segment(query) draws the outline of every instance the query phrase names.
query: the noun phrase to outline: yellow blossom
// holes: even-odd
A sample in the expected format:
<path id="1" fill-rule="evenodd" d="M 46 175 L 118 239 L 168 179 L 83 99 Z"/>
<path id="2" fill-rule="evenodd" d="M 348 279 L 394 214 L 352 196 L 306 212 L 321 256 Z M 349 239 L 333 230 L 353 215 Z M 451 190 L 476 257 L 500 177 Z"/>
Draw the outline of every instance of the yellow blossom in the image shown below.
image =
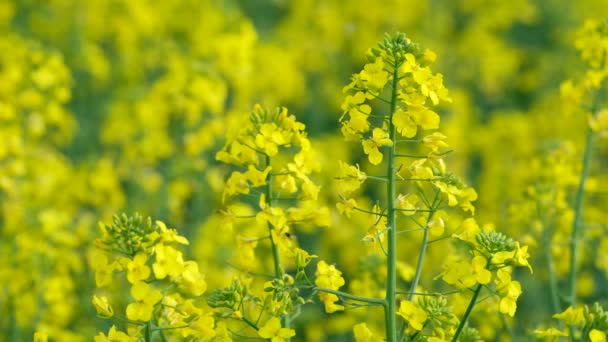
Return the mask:
<path id="1" fill-rule="evenodd" d="M 270 342 L 283 342 L 292 337 L 295 336 L 295 330 L 287 328 L 282 328 L 279 318 L 275 317 L 271 317 L 258 331 L 258 335 L 263 338 L 272 340 Z"/>
<path id="2" fill-rule="evenodd" d="M 428 317 L 428 313 L 413 302 L 403 300 L 400 305 L 399 309 L 396 314 L 402 317 L 408 322 L 410 328 L 418 331 L 422 330 L 423 326 L 426 321 Z"/>
<path id="3" fill-rule="evenodd" d="M 145 280 L 150 276 L 150 268 L 146 265 L 147 257 L 146 253 L 138 253 L 133 259 L 128 261 L 127 266 L 127 278 L 130 283 L 133 284 L 138 281 Z"/>
<path id="4" fill-rule="evenodd" d="M 595 329 L 592 329 L 589 333 L 589 338 L 591 342 L 606 342 L 606 332 Z"/>
<path id="5" fill-rule="evenodd" d="M 92 301 L 93 304 L 98 314 L 102 317 L 107 318 L 111 318 L 114 314 L 113 310 L 108 301 L 108 298 L 104 296 L 98 297 L 94 294 Z"/>
<path id="6" fill-rule="evenodd" d="M 577 325 L 585 321 L 584 315 L 584 311 L 582 307 L 577 308 L 575 309 L 571 306 L 567 308 L 567 309 L 560 313 L 553 315 L 553 318 L 564 321 L 565 325 L 572 326 Z"/>
<path id="7" fill-rule="evenodd" d="M 383 154 L 379 151 L 379 147 L 392 145 L 393 143 L 389 138 L 389 134 L 384 130 L 380 128 L 374 128 L 371 139 L 366 139 L 362 141 L 364 153 L 368 155 L 369 160 L 371 164 L 377 165 L 381 163 L 383 158 Z"/>
<path id="8" fill-rule="evenodd" d="M 126 312 L 127 316 L 130 320 L 146 322 L 151 319 L 155 304 L 163 298 L 161 292 L 155 289 L 150 285 L 140 281 L 134 284 L 131 289 L 131 295 L 136 301 L 127 305 Z"/>

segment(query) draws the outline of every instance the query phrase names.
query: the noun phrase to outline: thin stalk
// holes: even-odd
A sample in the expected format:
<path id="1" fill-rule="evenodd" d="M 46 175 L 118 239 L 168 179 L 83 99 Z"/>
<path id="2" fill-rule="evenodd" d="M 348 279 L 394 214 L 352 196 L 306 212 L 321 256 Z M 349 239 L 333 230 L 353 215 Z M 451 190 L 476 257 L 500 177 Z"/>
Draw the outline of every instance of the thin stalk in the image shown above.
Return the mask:
<path id="1" fill-rule="evenodd" d="M 421 245 L 418 258 L 415 275 L 412 282 L 410 295 L 409 293 L 408 297 L 408 301 L 412 301 L 415 295 L 415 292 L 420 280 L 424 261 L 428 244 L 429 231 L 428 227 L 433 217 L 435 211 L 432 207 L 428 213 L 427 220 L 424 231 Z M 435 193 L 435 197 L 432 204 L 434 206 L 437 200 L 439 192 L 437 190 Z"/>
<path id="2" fill-rule="evenodd" d="M 280 259 L 278 247 L 275 242 L 272 234 L 273 232 L 273 228 L 269 221 L 267 225 L 269 233 L 269 239 L 271 243 L 271 247 L 273 258 L 275 278 L 280 279 L 282 276 L 282 272 L 280 264 Z M 266 198 L 268 202 L 268 206 L 271 207 L 272 205 L 272 174 L 269 173 L 266 177 Z M 290 322 L 287 316 L 282 316 L 281 319 L 282 326 L 289 328 Z M 267 167 L 271 165 L 271 161 L 269 156 L 265 154 L 265 161 Z M 291 341 L 288 337 L 287 342 Z"/>
<path id="3" fill-rule="evenodd" d="M 275 242 L 272 234 L 273 228 L 269 222 L 267 223 L 269 234 L 269 239 L 271 243 L 271 247 L 272 251 L 274 266 L 275 277 L 280 280 L 282 273 L 280 265 L 280 259 L 279 254 L 278 247 Z M 268 206 L 272 207 L 272 183 L 271 176 L 269 173 L 266 178 L 266 199 L 268 202 Z M 270 166 L 270 158 L 268 155 L 265 156 L 266 166 Z"/>
<path id="4" fill-rule="evenodd" d="M 593 142 L 593 131 L 589 127 L 587 131 L 584 153 L 582 164 L 583 164 L 575 199 L 574 210 L 575 211 L 570 244 L 570 270 L 569 277 L 570 291 L 569 296 L 571 305 L 574 306 L 576 302 L 577 279 L 578 273 L 577 256 L 583 209 L 584 189 L 589 172 Z"/>
<path id="5" fill-rule="evenodd" d="M 559 296 L 559 290 L 556 275 L 555 265 L 551 249 L 551 244 L 548 240 L 548 243 L 545 243 L 544 253 L 548 270 L 549 280 L 549 286 L 552 308 L 553 312 L 557 313 L 561 311 L 561 306 Z M 561 320 L 560 323 L 561 326 Z"/>
<path id="6" fill-rule="evenodd" d="M 326 288 L 318 287 L 313 288 L 314 291 L 323 292 L 336 295 L 336 296 L 357 301 L 362 302 L 368 303 L 370 304 L 385 305 L 385 301 L 383 299 L 364 297 L 355 295 L 345 292 Z"/>
<path id="7" fill-rule="evenodd" d="M 579 241 L 579 236 L 581 233 L 583 210 L 584 190 L 586 181 L 588 177 L 593 147 L 594 133 L 592 129 L 588 126 L 586 136 L 585 145 L 582 163 L 582 169 L 576 194 L 574 205 L 574 219 L 572 228 L 572 232 L 570 244 L 570 262 L 569 283 L 570 285 L 569 294 L 570 303 L 573 307 L 576 303 L 577 279 L 578 273 L 577 256 Z M 595 115 L 599 109 L 605 87 L 601 85 L 596 94 L 592 106 L 592 115 Z"/>
<path id="8" fill-rule="evenodd" d="M 145 325 L 144 330 L 144 341 L 147 342 L 151 342 L 152 340 L 152 330 L 151 323 L 149 322 Z"/>
<path id="9" fill-rule="evenodd" d="M 395 179 L 396 169 L 396 128 L 392 121 L 392 117 L 396 109 L 397 103 L 398 77 L 399 64 L 395 58 L 395 62 L 393 66 L 393 72 L 390 107 L 389 133 L 389 137 L 393 144 L 388 148 L 387 185 L 387 195 L 388 199 L 387 218 L 387 247 L 388 251 L 387 260 L 387 276 L 385 302 L 385 316 L 386 338 L 387 342 L 397 342 L 397 332 L 396 309 L 397 304 L 396 297 L 397 284 L 396 280 L 397 276 L 396 266 L 397 250 L 396 213 L 395 207 L 396 191 L 396 183 Z"/>
<path id="10" fill-rule="evenodd" d="M 259 329 L 259 327 L 253 322 L 247 318 L 243 316 L 242 318 L 241 316 L 241 320 L 251 327 L 255 330 L 258 331 Z"/>
<path id="11" fill-rule="evenodd" d="M 478 297 L 480 293 L 482 288 L 482 284 L 478 284 L 471 299 L 462 319 L 451 341 L 456 342 L 465 326 L 474 306 L 475 306 Z"/>

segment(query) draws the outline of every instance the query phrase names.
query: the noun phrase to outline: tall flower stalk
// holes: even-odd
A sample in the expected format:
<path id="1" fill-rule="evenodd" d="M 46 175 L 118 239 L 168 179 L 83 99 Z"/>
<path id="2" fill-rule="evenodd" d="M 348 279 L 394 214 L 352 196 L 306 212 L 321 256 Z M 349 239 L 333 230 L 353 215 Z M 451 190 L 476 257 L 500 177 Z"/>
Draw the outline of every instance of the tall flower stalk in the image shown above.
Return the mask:
<path id="1" fill-rule="evenodd" d="M 578 248 L 583 234 L 583 215 L 585 191 L 585 186 L 589 176 L 595 139 L 600 133 L 605 134 L 608 129 L 608 112 L 605 107 L 604 100 L 606 89 L 608 47 L 608 21 L 591 21 L 586 22 L 579 32 L 575 45 L 580 52 L 582 58 L 587 64 L 587 71 L 581 81 L 576 84 L 570 80 L 563 83 L 561 89 L 562 95 L 576 111 L 587 116 L 588 122 L 581 165 L 581 169 L 573 206 L 574 214 L 570 244 L 570 262 L 568 298 L 572 306 L 577 304 L 577 284 L 579 268 L 579 253 Z"/>
<path id="2" fill-rule="evenodd" d="M 415 273 L 406 301 L 412 302 L 421 279 L 429 234 L 443 235 L 444 223 L 441 219 L 433 221 L 435 212 L 447 202 L 449 206 L 461 205 L 465 210 L 473 210 L 471 203 L 476 197 L 476 193 L 446 171 L 442 156 L 446 154 L 445 136 L 438 132 L 428 132 L 439 128 L 439 115 L 430 109 L 441 101 L 450 101 L 440 74 L 433 74 L 428 66 L 435 60 L 435 54 L 428 50 L 424 51 L 400 33 L 386 38 L 368 54 L 369 61 L 360 73 L 353 75 L 352 81 L 344 90 L 349 93 L 343 103 L 342 132 L 348 140 L 360 140 L 371 165 L 380 165 L 386 155 L 386 173 L 382 176 L 369 176 L 359 170 L 358 166 L 341 164 L 340 178 L 343 201 L 337 205 L 342 212 L 359 211 L 379 217 L 376 221 L 374 230 L 365 239 L 379 244 L 386 255 L 386 278 L 384 303 L 386 340 L 391 341 L 399 340 L 407 326 L 412 324 L 409 314 L 399 310 L 397 265 L 398 251 L 398 236 L 409 229 L 399 231 L 398 212 L 418 226 L 411 231 L 421 230 L 423 234 Z M 350 195 L 367 179 L 386 183 L 386 195 L 379 202 L 384 204 L 384 210 L 377 206 L 369 209 L 357 204 Z M 400 330 L 397 325 L 398 316 L 404 317 Z M 419 216 L 423 217 L 422 223 L 418 220 Z"/>

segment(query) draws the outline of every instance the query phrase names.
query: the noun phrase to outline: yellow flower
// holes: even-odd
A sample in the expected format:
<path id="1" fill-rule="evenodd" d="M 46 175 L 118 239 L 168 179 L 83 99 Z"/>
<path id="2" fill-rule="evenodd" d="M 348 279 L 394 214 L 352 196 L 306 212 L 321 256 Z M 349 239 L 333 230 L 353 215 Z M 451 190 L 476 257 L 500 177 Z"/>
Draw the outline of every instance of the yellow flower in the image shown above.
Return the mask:
<path id="1" fill-rule="evenodd" d="M 448 138 L 447 137 L 441 133 L 437 132 L 431 133 L 433 134 L 428 135 L 423 138 L 423 144 L 427 147 L 429 147 L 432 151 L 433 152 L 438 152 L 439 149 L 444 147 L 448 147 L 449 145 L 444 141 Z"/>
<path id="2" fill-rule="evenodd" d="M 408 322 L 410 328 L 418 331 L 422 330 L 423 327 L 428 317 L 428 313 L 413 302 L 404 300 L 400 304 L 399 309 L 396 314 L 402 317 Z"/>
<path id="3" fill-rule="evenodd" d="M 315 255 L 311 255 L 305 250 L 299 248 L 295 248 L 294 252 L 296 263 L 297 269 L 301 269 L 307 266 L 312 259 L 318 257 Z"/>
<path id="4" fill-rule="evenodd" d="M 127 278 L 130 283 L 133 284 L 138 281 L 145 280 L 149 277 L 150 273 L 150 268 L 146 265 L 147 257 L 146 253 L 138 253 L 134 258 L 127 263 Z"/>
<path id="5" fill-rule="evenodd" d="M 386 84 L 388 80 L 388 73 L 384 69 L 384 63 L 381 57 L 377 57 L 373 63 L 369 63 L 364 66 L 364 70 L 360 71 L 360 78 L 363 83 L 365 87 L 374 93 L 377 94 L 383 89 Z"/>
<path id="6" fill-rule="evenodd" d="M 275 156 L 278 152 L 278 147 L 286 143 L 284 138 L 279 129 L 275 123 L 263 123 L 259 129 L 259 134 L 257 134 L 255 138 L 255 142 L 256 146 L 260 148 L 269 156 Z"/>
<path id="7" fill-rule="evenodd" d="M 369 131 L 369 124 L 368 117 L 372 110 L 370 106 L 365 103 L 366 95 L 362 92 L 358 92 L 354 95 L 348 95 L 343 102 L 342 107 L 344 113 L 340 119 L 343 125 L 347 125 L 345 129 L 343 126 L 343 130 L 346 130 L 347 136 L 350 136 Z M 350 119 L 345 120 L 344 117 L 347 112 Z"/>
<path id="8" fill-rule="evenodd" d="M 199 296 L 203 294 L 206 290 L 207 286 L 204 275 L 199 272 L 198 264 L 194 261 L 186 261 L 184 264 L 184 270 L 181 278 L 179 282 L 180 284 L 180 288 L 184 289 L 188 292 L 195 296 Z"/>
<path id="9" fill-rule="evenodd" d="M 131 295 L 136 301 L 127 305 L 126 312 L 127 316 L 130 320 L 147 322 L 151 319 L 155 304 L 163 298 L 161 292 L 155 289 L 150 285 L 140 281 L 134 284 L 131 289 Z"/>
<path id="10" fill-rule="evenodd" d="M 324 260 L 320 260 L 317 265 L 315 284 L 318 286 L 331 289 L 336 290 L 345 284 L 344 280 L 341 276 L 342 272 L 337 269 L 334 265 L 328 265 Z"/>
<path id="11" fill-rule="evenodd" d="M 336 290 L 345 284 L 344 280 L 341 276 L 342 273 L 333 265 L 328 265 L 325 261 L 321 260 L 317 265 L 315 284 L 320 287 Z M 335 304 L 339 299 L 336 295 L 319 291 L 319 298 L 324 302 L 325 306 L 326 312 L 331 313 L 343 309 L 343 307 Z"/>
<path id="12" fill-rule="evenodd" d="M 170 246 L 160 244 L 155 247 L 155 252 L 156 258 L 153 267 L 154 274 L 157 279 L 164 279 L 167 275 L 174 277 L 181 275 L 183 271 L 184 267 L 184 263 L 182 253 Z"/>
<path id="13" fill-rule="evenodd" d="M 94 337 L 94 342 L 128 342 L 135 341 L 138 339 L 131 337 L 130 337 L 125 333 L 117 330 L 115 326 L 112 326 L 109 331 L 107 337 L 105 334 L 101 333 L 98 335 Z"/>
<path id="14" fill-rule="evenodd" d="M 357 206 L 357 204 L 355 200 L 351 198 L 349 199 L 342 199 L 338 202 L 336 204 L 337 209 L 340 214 L 342 214 L 346 215 L 346 217 L 350 218 L 352 213 Z"/>
<path id="15" fill-rule="evenodd" d="M 267 321 L 264 326 L 260 327 L 258 331 L 258 335 L 263 338 L 272 340 L 270 342 L 283 342 L 287 339 L 295 336 L 295 330 L 287 328 L 282 328 L 279 318 L 273 317 Z"/>
<path id="16" fill-rule="evenodd" d="M 160 242 L 165 243 L 169 243 L 174 242 L 185 245 L 189 245 L 189 241 L 185 237 L 178 235 L 177 230 L 168 228 L 167 227 L 164 222 L 160 221 L 155 221 L 156 225 L 160 228 Z"/>
<path id="17" fill-rule="evenodd" d="M 481 231 L 481 230 L 474 218 L 467 218 L 462 222 L 457 230 L 462 233 L 451 235 L 455 238 L 474 244 L 476 244 L 476 237 Z"/>
<path id="18" fill-rule="evenodd" d="M 271 170 L 271 166 L 266 167 L 264 170 L 259 170 L 253 165 L 248 165 L 248 169 L 244 176 L 250 181 L 252 187 L 258 187 L 266 185 L 266 181 L 267 177 Z"/>
<path id="19" fill-rule="evenodd" d="M 258 223 L 263 224 L 267 222 L 271 224 L 274 228 L 280 228 L 284 227 L 287 223 L 287 218 L 282 208 L 273 206 L 271 206 L 266 202 L 266 198 L 265 194 L 260 194 L 259 207 L 263 210 L 256 214 L 256 219 Z"/>
<path id="20" fill-rule="evenodd" d="M 417 131 L 417 125 L 409 113 L 401 109 L 397 109 L 393 114 L 392 121 L 395 126 L 396 130 L 403 136 L 408 138 L 412 138 L 416 135 Z"/>
<path id="21" fill-rule="evenodd" d="M 606 333 L 602 331 L 596 329 L 592 329 L 589 333 L 589 338 L 591 341 L 592 342 L 606 342 Z"/>
<path id="22" fill-rule="evenodd" d="M 565 337 L 569 336 L 567 331 L 561 331 L 555 328 L 550 328 L 548 329 L 538 329 L 534 330 L 534 333 L 537 338 L 543 338 L 548 341 L 557 341 L 559 336 L 560 337 Z"/>
<path id="23" fill-rule="evenodd" d="M 567 309 L 560 313 L 553 315 L 553 318 L 564 321 L 565 324 L 569 326 L 577 325 L 585 321 L 583 307 L 575 309 L 571 306 L 567 308 Z"/>
<path id="24" fill-rule="evenodd" d="M 517 298 L 521 295 L 522 291 L 520 283 L 516 281 L 511 280 L 510 270 L 506 268 L 502 268 L 497 271 L 496 287 L 497 291 L 501 298 L 500 300 L 499 307 L 500 312 L 504 314 L 508 314 L 509 316 L 513 317 L 517 308 Z"/>
<path id="25" fill-rule="evenodd" d="M 93 259 L 92 263 L 92 267 L 95 271 L 96 287 L 101 288 L 107 286 L 112 283 L 112 278 L 115 267 L 115 263 L 109 263 L 107 258 L 105 254 L 97 254 Z"/>
<path id="26" fill-rule="evenodd" d="M 470 263 L 464 260 L 449 261 L 444 266 L 445 270 L 442 274 L 442 278 L 446 283 L 454 285 L 460 288 L 469 288 L 477 283 L 482 284 L 488 284 L 491 280 L 492 274 L 486 267 L 487 262 L 485 258 L 481 256 L 475 256 Z"/>
<path id="27" fill-rule="evenodd" d="M 378 342 L 383 340 L 381 339 L 376 336 L 374 336 L 373 332 L 369 329 L 366 323 L 358 323 L 360 324 L 356 324 L 353 328 L 353 332 L 355 339 L 356 342 Z"/>
<path id="28" fill-rule="evenodd" d="M 414 194 L 405 195 L 399 194 L 396 200 L 396 208 L 401 209 L 401 213 L 407 216 L 411 216 L 415 214 L 417 209 L 416 205 L 419 201 L 418 195 Z"/>
<path id="29" fill-rule="evenodd" d="M 367 178 L 366 174 L 360 170 L 358 165 L 354 166 L 353 165 L 349 165 L 339 160 L 339 168 L 337 177 L 338 179 L 338 191 L 342 194 L 349 194 L 358 189 L 361 185 Z"/>
<path id="30" fill-rule="evenodd" d="M 393 144 L 389 138 L 389 134 L 384 130 L 380 128 L 374 128 L 371 138 L 363 140 L 362 142 L 364 153 L 368 155 L 369 160 L 371 164 L 377 165 L 381 163 L 383 158 L 383 154 L 379 151 L 379 147 L 385 146 L 389 146 Z"/>
<path id="31" fill-rule="evenodd" d="M 98 314 L 102 317 L 107 318 L 111 318 L 113 315 L 113 310 L 108 301 L 108 298 L 104 296 L 98 297 L 94 294 L 92 301 L 93 304 Z"/>

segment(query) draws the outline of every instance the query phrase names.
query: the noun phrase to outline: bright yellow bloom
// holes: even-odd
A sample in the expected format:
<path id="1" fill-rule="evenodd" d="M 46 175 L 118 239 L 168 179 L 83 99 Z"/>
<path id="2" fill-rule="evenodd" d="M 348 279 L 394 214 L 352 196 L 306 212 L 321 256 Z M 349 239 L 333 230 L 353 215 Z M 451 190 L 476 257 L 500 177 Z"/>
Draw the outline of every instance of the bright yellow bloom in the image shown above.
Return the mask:
<path id="1" fill-rule="evenodd" d="M 250 181 L 252 187 L 258 187 L 266 185 L 266 179 L 272 168 L 270 165 L 263 170 L 259 170 L 253 165 L 248 165 L 248 169 L 245 173 L 245 177 Z"/>
<path id="2" fill-rule="evenodd" d="M 428 313 L 413 302 L 404 300 L 400 304 L 399 309 L 396 314 L 402 317 L 408 322 L 410 328 L 418 331 L 422 330 L 423 327 L 428 317 Z"/>
<path id="3" fill-rule="evenodd" d="M 150 268 L 146 265 L 147 257 L 146 253 L 138 253 L 134 258 L 127 263 L 127 278 L 130 283 L 133 284 L 138 281 L 146 280 L 150 275 Z"/>
<path id="4" fill-rule="evenodd" d="M 482 231 L 474 218 L 468 218 L 463 220 L 457 230 L 461 233 L 457 234 L 452 234 L 453 237 L 476 245 L 476 236 Z"/>
<path id="5" fill-rule="evenodd" d="M 379 94 L 388 81 L 388 73 L 384 69 L 384 63 L 381 57 L 377 57 L 373 63 L 369 63 L 364 66 L 364 70 L 360 71 L 360 78 L 366 88 L 375 94 Z"/>
<path id="6" fill-rule="evenodd" d="M 353 165 L 349 165 L 339 160 L 339 168 L 337 177 L 338 179 L 338 191 L 342 194 L 347 195 L 358 189 L 361 185 L 367 178 L 366 174 L 360 170 L 358 165 L 354 166 Z"/>
<path id="7" fill-rule="evenodd" d="M 295 330 L 287 328 L 282 328 L 279 318 L 275 317 L 271 317 L 258 331 L 258 335 L 263 338 L 272 340 L 270 342 L 283 342 L 287 339 L 295 336 Z"/>
<path id="8" fill-rule="evenodd" d="M 464 260 L 459 260 L 446 263 L 444 267 L 443 278 L 446 283 L 451 284 L 460 288 L 469 288 L 477 283 L 482 284 L 487 284 L 491 281 L 492 273 L 486 269 L 487 261 L 483 256 L 475 256 L 470 263 Z"/>
<path id="9" fill-rule="evenodd" d="M 409 113 L 399 108 L 394 112 L 392 117 L 392 121 L 397 131 L 403 136 L 408 138 L 412 138 L 416 135 L 417 131 L 417 125 Z"/>
<path id="10" fill-rule="evenodd" d="M 263 224 L 267 222 L 271 224 L 273 227 L 280 228 L 284 227 L 287 223 L 287 218 L 282 208 L 274 206 L 270 206 L 266 201 L 266 197 L 264 193 L 260 195 L 259 205 L 262 210 L 256 214 L 256 219 L 258 223 Z"/>
<path id="11" fill-rule="evenodd" d="M 225 201 L 226 197 L 231 197 L 235 195 L 242 194 L 249 194 L 250 190 L 250 186 L 248 182 L 248 179 L 246 175 L 242 173 L 237 171 L 233 171 L 230 176 L 226 181 L 222 197 L 222 201 Z"/>
<path id="12" fill-rule="evenodd" d="M 582 307 L 577 308 L 575 309 L 571 306 L 567 308 L 567 309 L 560 313 L 552 315 L 554 319 L 555 318 L 564 321 L 565 325 L 572 326 L 577 325 L 585 321 L 584 315 L 584 311 Z"/>
<path id="13" fill-rule="evenodd" d="M 161 292 L 155 289 L 150 285 L 141 281 L 134 284 L 131 289 L 131 295 L 136 301 L 127 305 L 126 312 L 127 316 L 130 320 L 146 322 L 150 320 L 154 309 L 154 305 L 162 299 L 162 295 Z"/>
<path id="14" fill-rule="evenodd" d="M 269 156 L 273 156 L 277 155 L 278 151 L 278 147 L 287 143 L 284 138 L 281 132 L 275 123 L 263 123 L 259 129 L 259 134 L 257 134 L 255 138 L 255 142 L 256 146 L 260 148 Z"/>
<path id="15" fill-rule="evenodd" d="M 164 243 L 169 243 L 173 242 L 184 245 L 189 245 L 189 241 L 184 237 L 178 234 L 176 229 L 167 228 L 164 222 L 158 220 L 154 223 L 159 227 L 160 231 L 160 238 L 159 242 Z"/>
<path id="16" fill-rule="evenodd" d="M 548 329 L 538 329 L 534 330 L 534 333 L 537 338 L 543 338 L 547 341 L 558 341 L 559 337 L 565 337 L 569 336 L 568 332 L 564 331 L 561 331 L 555 328 L 550 328 Z"/>
<path id="17" fill-rule="evenodd" d="M 344 280 L 341 276 L 342 272 L 337 269 L 334 265 L 329 265 L 322 259 L 317 265 L 315 284 L 318 286 L 322 287 L 336 290 L 345 284 Z"/>
<path id="18" fill-rule="evenodd" d="M 411 216 L 416 214 L 417 207 L 416 205 L 419 201 L 418 195 L 414 194 L 405 195 L 399 194 L 396 200 L 396 208 L 401 209 L 401 213 L 407 216 Z"/>
<path id="19" fill-rule="evenodd" d="M 366 97 L 363 92 L 358 92 L 353 95 L 348 95 L 343 102 L 342 107 L 344 113 L 340 119 L 340 121 L 343 125 L 343 131 L 346 136 L 356 136 L 356 134 L 363 133 L 369 131 L 369 124 L 368 117 L 372 110 L 371 106 L 365 104 Z M 347 112 L 350 119 L 345 120 L 344 117 Z"/>
<path id="20" fill-rule="evenodd" d="M 351 198 L 349 199 L 343 199 L 336 203 L 336 206 L 339 213 L 342 214 L 346 215 L 346 217 L 350 218 L 352 213 L 357 206 L 357 204 L 355 200 Z"/>
<path id="21" fill-rule="evenodd" d="M 375 336 L 365 323 L 361 323 L 354 325 L 353 330 L 354 337 L 356 342 L 379 342 L 383 340 L 376 336 Z"/>
<path id="22" fill-rule="evenodd" d="M 428 135 L 423 138 L 423 143 L 424 145 L 432 150 L 432 152 L 437 152 L 441 148 L 448 147 L 449 145 L 444 141 L 448 138 L 447 137 L 441 133 L 437 132 L 435 132 L 429 135 Z"/>
<path id="23" fill-rule="evenodd" d="M 315 284 L 320 287 L 336 290 L 345 284 L 345 282 L 341 275 L 342 273 L 333 265 L 328 265 L 325 261 L 321 260 L 317 265 Z M 319 292 L 319 298 L 324 302 L 325 306 L 326 312 L 331 313 L 343 309 L 343 307 L 335 304 L 339 299 L 336 295 L 322 292 Z"/>
<path id="24" fill-rule="evenodd" d="M 138 340 L 134 337 L 130 337 L 125 333 L 117 330 L 115 326 L 112 326 L 109 331 L 107 337 L 105 334 L 101 333 L 98 335 L 94 337 L 94 342 L 130 342 Z"/>
<path id="25" fill-rule="evenodd" d="M 417 134 L 419 125 L 424 130 L 436 129 L 439 127 L 440 119 L 439 115 L 426 107 L 423 104 L 410 102 L 406 111 L 400 108 L 393 113 L 392 120 L 393 123 L 398 132 L 403 136 L 408 138 L 412 138 Z M 414 95 L 409 95 L 407 99 L 416 99 Z"/>
<path id="26" fill-rule="evenodd" d="M 172 277 L 176 277 L 182 274 L 184 267 L 184 263 L 182 253 L 174 248 L 173 247 L 160 244 L 155 247 L 155 252 L 156 258 L 153 267 L 154 274 L 157 279 L 164 279 L 168 275 Z"/>
<path id="27" fill-rule="evenodd" d="M 104 296 L 98 297 L 94 294 L 92 301 L 93 304 L 98 314 L 102 317 L 106 318 L 110 318 L 114 315 L 113 310 L 109 303 L 108 298 Z"/>
<path id="28" fill-rule="evenodd" d="M 606 333 L 602 331 L 596 329 L 592 329 L 589 333 L 589 338 L 591 341 L 592 342 L 606 342 Z"/>
<path id="29" fill-rule="evenodd" d="M 194 296 L 199 296 L 203 294 L 207 289 L 207 285 L 205 281 L 205 276 L 199 272 L 198 264 L 193 261 L 186 261 L 184 264 L 184 270 L 181 278 L 179 282 L 181 287 Z"/>
<path id="30" fill-rule="evenodd" d="M 500 312 L 504 314 L 508 314 L 509 316 L 513 317 L 517 308 L 517 300 L 522 292 L 520 283 L 511 279 L 510 270 L 506 268 L 502 268 L 497 271 L 496 287 L 497 291 L 501 298 L 500 300 L 499 307 Z"/>
<path id="31" fill-rule="evenodd" d="M 112 283 L 112 278 L 115 267 L 115 263 L 109 263 L 107 258 L 105 254 L 97 254 L 93 259 L 92 263 L 92 267 L 95 271 L 95 278 L 97 287 L 100 288 L 107 286 Z"/>
<path id="32" fill-rule="evenodd" d="M 384 130 L 380 128 L 374 128 L 371 138 L 363 140 L 362 142 L 364 153 L 368 155 L 369 160 L 371 164 L 377 165 L 381 163 L 383 158 L 383 154 L 379 151 L 379 147 L 392 145 L 393 143 L 389 138 L 389 134 Z"/>

